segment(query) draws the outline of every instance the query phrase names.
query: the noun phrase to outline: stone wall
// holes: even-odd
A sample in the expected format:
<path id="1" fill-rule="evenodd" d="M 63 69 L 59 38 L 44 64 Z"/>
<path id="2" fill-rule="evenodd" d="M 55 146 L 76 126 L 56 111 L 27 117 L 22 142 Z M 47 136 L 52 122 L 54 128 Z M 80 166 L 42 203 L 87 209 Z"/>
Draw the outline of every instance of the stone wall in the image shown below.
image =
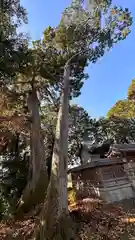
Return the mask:
<path id="1" fill-rule="evenodd" d="M 108 183 L 104 182 L 104 187 L 102 188 L 100 188 L 100 197 L 109 203 L 121 201 L 121 200 L 126 199 L 134 198 L 135 197 L 135 193 L 130 183 L 127 178 L 122 178 L 115 180 L 115 181 L 112 185 L 111 181 Z"/>

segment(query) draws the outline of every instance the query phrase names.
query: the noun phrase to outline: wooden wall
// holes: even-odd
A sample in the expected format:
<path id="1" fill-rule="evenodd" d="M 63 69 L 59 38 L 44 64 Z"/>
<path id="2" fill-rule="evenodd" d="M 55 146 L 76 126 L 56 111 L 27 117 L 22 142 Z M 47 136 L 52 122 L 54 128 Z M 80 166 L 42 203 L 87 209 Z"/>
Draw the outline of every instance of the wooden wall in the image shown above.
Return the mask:
<path id="1" fill-rule="evenodd" d="M 119 178 L 120 179 L 127 178 L 126 173 L 125 173 L 123 164 L 113 164 L 115 165 L 111 165 L 98 167 L 89 168 L 74 172 L 72 172 L 72 181 L 73 187 L 75 190 L 77 199 L 81 199 L 85 197 L 92 197 L 99 196 L 99 188 L 101 188 L 105 186 L 107 182 L 108 187 L 110 185 L 115 185 Z"/>

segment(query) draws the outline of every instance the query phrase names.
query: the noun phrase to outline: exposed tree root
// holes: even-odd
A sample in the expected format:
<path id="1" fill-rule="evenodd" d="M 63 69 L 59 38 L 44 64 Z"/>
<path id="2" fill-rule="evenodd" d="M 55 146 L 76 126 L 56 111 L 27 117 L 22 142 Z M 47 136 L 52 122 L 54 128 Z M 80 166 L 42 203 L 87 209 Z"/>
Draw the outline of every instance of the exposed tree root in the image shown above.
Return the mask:
<path id="1" fill-rule="evenodd" d="M 43 209 L 41 213 L 39 227 L 37 230 L 35 235 L 36 235 L 35 239 L 38 240 L 69 240 L 74 239 L 74 234 L 75 226 L 72 221 L 72 220 L 66 210 L 62 212 L 60 212 L 59 203 L 59 199 L 58 195 L 59 193 L 57 187 L 57 185 L 55 185 L 55 181 L 52 181 L 52 185 L 50 182 L 48 189 L 45 202 Z"/>
<path id="2" fill-rule="evenodd" d="M 48 185 L 48 177 L 46 173 L 47 172 L 42 171 L 41 172 L 37 181 L 36 186 L 37 187 L 33 188 L 33 184 L 32 181 L 28 183 L 24 191 L 20 200 L 15 214 L 15 218 L 19 218 L 23 216 L 23 214 L 28 212 L 36 206 L 36 205 L 44 202 L 45 197 Z"/>
<path id="3" fill-rule="evenodd" d="M 75 225 L 72 220 L 68 215 L 64 215 L 60 217 L 60 218 L 56 220 L 53 215 L 51 216 L 49 220 L 50 220 L 46 226 L 46 222 L 41 222 L 40 225 L 39 231 L 37 232 L 35 240 L 73 240 L 75 236 Z"/>

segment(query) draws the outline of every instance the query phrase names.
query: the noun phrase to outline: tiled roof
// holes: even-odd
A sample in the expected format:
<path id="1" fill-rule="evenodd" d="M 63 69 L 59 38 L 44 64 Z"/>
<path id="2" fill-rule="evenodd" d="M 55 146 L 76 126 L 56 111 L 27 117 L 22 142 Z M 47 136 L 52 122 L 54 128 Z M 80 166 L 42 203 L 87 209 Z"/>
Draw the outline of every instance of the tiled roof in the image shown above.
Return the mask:
<path id="1" fill-rule="evenodd" d="M 123 160 L 115 158 L 113 159 L 103 158 L 105 159 L 99 159 L 98 161 L 94 161 L 89 163 L 83 164 L 81 166 L 75 167 L 71 169 L 68 170 L 69 173 L 72 172 L 80 171 L 84 169 L 93 168 L 103 166 L 112 165 L 119 164 L 123 164 Z"/>
<path id="2" fill-rule="evenodd" d="M 118 151 L 135 151 L 135 144 L 113 144 L 110 148 L 111 150 Z"/>

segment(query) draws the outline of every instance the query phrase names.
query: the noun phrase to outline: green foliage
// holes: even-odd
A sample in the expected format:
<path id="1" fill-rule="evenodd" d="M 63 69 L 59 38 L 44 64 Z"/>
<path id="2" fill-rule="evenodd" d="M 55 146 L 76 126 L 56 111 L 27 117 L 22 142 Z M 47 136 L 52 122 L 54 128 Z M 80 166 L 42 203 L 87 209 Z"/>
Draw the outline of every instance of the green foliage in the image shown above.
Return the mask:
<path id="1" fill-rule="evenodd" d="M 133 79 L 130 86 L 129 86 L 127 94 L 127 99 L 124 100 L 120 100 L 108 111 L 107 116 L 108 120 L 107 118 L 106 122 L 107 120 L 110 124 L 111 129 L 114 129 L 111 132 L 113 139 L 118 143 L 131 143 L 135 141 L 135 105 L 134 101 L 135 91 L 135 80 Z"/>
<path id="2" fill-rule="evenodd" d="M 88 134 L 89 130 L 93 123 L 92 119 L 90 119 L 90 118 L 86 110 L 85 110 L 81 107 L 77 105 L 72 105 L 70 106 L 69 107 L 69 125 L 68 140 L 68 144 L 69 142 L 68 148 L 69 164 L 74 164 L 80 162 L 79 154 L 79 150 L 81 146 L 81 144 L 83 140 Z M 55 131 L 57 116 L 57 109 L 55 109 L 54 105 L 49 105 L 42 108 L 42 128 L 44 132 L 45 138 L 45 142 L 46 156 L 49 162 L 51 161 L 52 155 L 53 147 L 55 136 Z"/>
<path id="3" fill-rule="evenodd" d="M 130 100 L 124 99 L 126 100 L 122 100 L 118 101 L 109 111 L 108 110 L 107 117 L 114 117 L 129 118 L 134 118 L 135 116 L 135 105 L 133 101 L 131 100 Z"/>
<path id="4" fill-rule="evenodd" d="M 129 86 L 127 94 L 127 99 L 123 100 L 120 100 L 108 111 L 107 116 L 109 118 L 114 117 L 118 117 L 118 118 L 120 117 L 126 119 L 126 118 L 130 119 L 135 117 L 135 106 L 134 102 L 135 96 L 135 80 L 133 79 L 130 86 Z"/>
<path id="5" fill-rule="evenodd" d="M 13 87 L 13 83 L 18 75 L 22 70 L 27 61 L 27 56 L 28 42 L 27 38 L 24 34 L 18 33 L 18 27 L 20 27 L 22 23 L 27 23 L 27 18 L 26 11 L 21 5 L 19 0 L 13 1 L 9 1 L 3 0 L 0 5 L 1 34 L 0 35 L 0 82 L 1 86 L 0 93 L 1 94 L 0 113 L 1 117 L 0 124 L 1 129 L 0 134 L 0 143 L 1 173 L 0 177 L 1 185 L 1 199 L 3 208 L 3 213 L 4 215 L 9 213 L 11 205 L 16 202 L 21 193 L 22 189 L 26 183 L 26 176 L 22 175 L 22 172 L 27 175 L 27 171 L 26 162 L 23 158 L 22 154 L 25 148 L 24 144 L 21 143 L 18 147 L 16 134 L 18 130 L 18 126 L 17 122 L 19 123 L 17 119 L 16 123 L 11 119 L 16 117 L 13 116 L 19 115 L 21 120 L 20 113 L 22 109 L 22 100 Z"/>
<path id="6" fill-rule="evenodd" d="M 2 192 L 3 196 L 12 207 L 16 204 L 19 199 L 26 184 L 29 176 L 29 153 L 27 150 L 27 146 L 23 138 L 21 140 L 19 136 L 12 136 L 7 145 L 7 148 L 3 151 L 5 152 L 1 152 L 1 164 L 2 174 L 0 178 L 3 191 Z"/>
<path id="7" fill-rule="evenodd" d="M 22 34 L 17 34 L 17 29 L 21 24 L 23 22 L 27 22 L 26 12 L 24 8 L 20 5 L 20 0 L 14 1 L 9 1 L 3 0 L 0 6 L 1 31 L 0 38 L 0 83 L 2 84 L 9 83 L 16 74 L 24 63 L 25 59 L 25 50 L 27 46 L 27 39 L 25 36 L 24 38 Z"/>
<path id="8" fill-rule="evenodd" d="M 127 95 L 129 100 L 135 100 L 135 79 L 133 79 L 130 86 L 129 86 Z"/>
<path id="9" fill-rule="evenodd" d="M 5 214 L 5 210 L 11 211 L 15 206 L 30 176 L 30 146 L 29 142 L 31 118 L 28 108 L 28 96 L 33 87 L 38 93 L 40 104 L 45 103 L 41 109 L 42 133 L 44 137 L 45 149 L 45 156 L 48 168 L 48 174 L 50 174 L 52 153 L 54 142 L 56 120 L 63 83 L 64 66 L 68 62 L 71 68 L 70 81 L 70 99 L 79 96 L 84 82 L 88 77 L 85 70 L 89 63 L 94 63 L 101 57 L 117 42 L 126 38 L 130 31 L 130 27 L 132 23 L 132 18 L 129 10 L 111 6 L 111 0 L 89 1 L 88 5 L 92 4 L 90 9 L 84 9 L 81 1 L 75 1 L 63 12 L 61 20 L 58 26 L 54 28 L 50 26 L 44 30 L 43 40 L 34 41 L 31 48 L 28 47 L 28 40 L 25 34 L 18 34 L 18 28 L 23 23 L 27 23 L 27 17 L 25 9 L 22 7 L 19 0 L 13 1 L 8 1 L 4 0 L 0 6 L 0 16 L 2 23 L 0 38 L 0 81 L 1 87 L 0 92 L 1 96 L 0 111 L 0 120 L 1 134 L 0 138 L 1 162 L 1 174 L 0 178 L 1 182 L 2 192 L 0 196 L 0 212 Z M 70 107 L 69 116 L 69 164 L 78 162 L 81 143 L 86 136 L 86 134 L 91 141 L 102 142 L 112 137 L 117 142 L 134 139 L 134 126 L 133 122 L 124 122 L 124 120 L 116 119 L 111 120 L 105 119 L 101 119 L 98 121 L 90 119 L 86 111 L 81 107 L 74 105 Z M 132 102 L 130 103 L 131 109 L 128 109 L 129 106 L 122 102 L 116 108 L 124 107 L 126 112 L 122 117 L 131 116 L 134 109 Z M 133 88 L 129 90 L 128 99 L 128 104 L 133 98 Z M 100 25 L 101 16 L 104 17 L 104 27 Z M 5 142 L 3 146 L 3 138 Z"/>
<path id="10" fill-rule="evenodd" d="M 69 132 L 68 134 L 69 138 L 68 140 L 69 144 L 68 148 L 69 164 L 73 164 L 78 162 L 80 161 L 79 150 L 80 150 L 83 139 L 88 135 L 88 132 L 91 124 L 91 120 L 87 112 L 81 107 L 77 105 L 71 105 L 69 111 Z"/>
<path id="11" fill-rule="evenodd" d="M 53 84 L 54 88 L 57 92 L 58 96 L 61 91 L 63 76 L 64 66 L 70 57 L 73 53 L 73 41 L 71 41 L 71 40 L 73 36 L 71 33 L 72 30 L 67 31 L 66 27 L 65 26 L 61 24 L 58 28 L 52 28 L 50 27 L 44 31 L 44 38 L 42 42 L 40 44 L 40 48 L 44 55 L 46 56 L 44 61 L 46 78 L 50 79 L 52 81 L 49 83 Z M 87 59 L 80 59 L 80 60 L 73 63 L 71 67 L 71 96 L 77 97 L 80 93 L 80 90 L 83 84 L 83 80 L 87 78 L 87 74 L 83 73 L 84 69 L 87 65 Z M 71 49 L 71 53 L 68 53 L 67 48 L 67 44 Z M 73 30 L 76 26 L 72 26 Z"/>
<path id="12" fill-rule="evenodd" d="M 135 141 L 135 122 L 133 118 L 131 119 L 124 118 L 118 117 L 113 117 L 111 118 L 104 118 L 100 119 L 97 121 L 97 125 L 96 136 L 98 136 L 98 141 L 96 142 L 101 142 L 101 143 L 108 140 L 109 139 L 114 139 L 112 140 L 116 143 L 131 143 Z"/>
<path id="13" fill-rule="evenodd" d="M 101 9 L 105 18 L 105 24 L 102 29 L 97 25 L 95 21 L 96 17 L 94 17 L 80 5 L 76 2 L 70 5 L 64 12 L 61 19 L 60 23 L 58 27 L 54 28 L 50 26 L 44 31 L 44 36 L 43 41 L 39 40 L 34 43 L 34 49 L 38 50 L 42 56 L 41 60 L 45 63 L 40 65 L 44 66 L 40 72 L 42 78 L 49 79 L 49 81 L 53 86 L 57 92 L 61 92 L 63 78 L 64 65 L 69 61 L 71 66 L 70 86 L 71 84 L 70 93 L 70 97 L 76 97 L 80 95 L 80 90 L 83 85 L 84 80 L 88 78 L 88 75 L 84 73 L 84 69 L 88 66 L 88 63 L 95 62 L 104 55 L 105 51 L 109 49 L 117 42 L 124 39 L 130 31 L 130 26 L 132 23 L 132 18 L 128 10 L 129 9 L 123 9 L 118 7 L 114 7 L 112 12 L 112 7 L 110 7 L 110 3 L 106 1 L 105 7 L 102 6 Z M 107 10 L 104 13 L 104 7 Z M 43 87 L 43 81 L 42 83 L 42 89 Z"/>
<path id="14" fill-rule="evenodd" d="M 0 220 L 4 220 L 8 219 L 12 216 L 13 212 L 13 210 L 10 205 L 8 200 L 4 195 L 2 189 L 3 191 L 3 187 L 1 185 L 0 196 Z"/>
<path id="15" fill-rule="evenodd" d="M 87 8 L 90 9 L 91 12 L 92 8 L 102 8 L 100 9 L 104 10 L 111 5 L 112 1 L 113 0 L 85 0 L 87 1 L 83 0 L 83 2 L 87 2 Z"/>

